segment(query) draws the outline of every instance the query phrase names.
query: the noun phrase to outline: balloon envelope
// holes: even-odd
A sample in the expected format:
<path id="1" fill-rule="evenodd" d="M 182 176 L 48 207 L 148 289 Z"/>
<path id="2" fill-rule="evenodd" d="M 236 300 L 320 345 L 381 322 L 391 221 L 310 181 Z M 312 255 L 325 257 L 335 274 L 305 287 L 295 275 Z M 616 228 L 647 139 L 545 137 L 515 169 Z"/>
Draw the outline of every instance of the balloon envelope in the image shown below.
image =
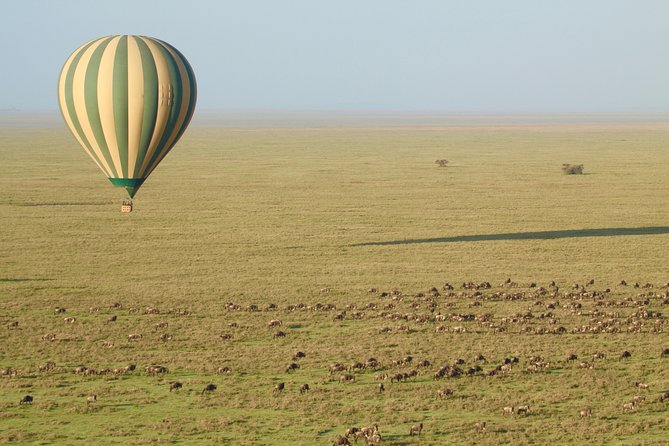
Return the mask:
<path id="1" fill-rule="evenodd" d="M 196 101 L 196 81 L 191 67 L 182 54 L 166 42 L 145 36 L 119 35 L 99 38 L 80 46 L 66 61 L 61 71 L 58 86 L 58 99 L 63 118 L 79 143 L 114 185 L 125 188 L 132 199 L 145 180 L 181 137 L 192 117 Z"/>

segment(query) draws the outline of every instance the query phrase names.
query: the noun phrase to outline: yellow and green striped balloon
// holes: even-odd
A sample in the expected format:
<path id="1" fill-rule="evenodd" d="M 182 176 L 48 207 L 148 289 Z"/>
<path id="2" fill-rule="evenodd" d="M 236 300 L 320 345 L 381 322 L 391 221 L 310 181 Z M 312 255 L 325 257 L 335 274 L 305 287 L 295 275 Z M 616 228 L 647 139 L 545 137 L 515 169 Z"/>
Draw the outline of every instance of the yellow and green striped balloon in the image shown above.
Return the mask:
<path id="1" fill-rule="evenodd" d="M 181 137 L 189 123 L 194 112 L 196 100 L 196 81 L 191 67 L 182 54 L 169 44 L 154 38 L 130 35 L 117 35 L 95 39 L 78 48 L 67 60 L 60 74 L 58 89 L 59 104 L 65 122 L 83 148 L 114 185 L 125 188 L 132 199 L 145 180 Z"/>

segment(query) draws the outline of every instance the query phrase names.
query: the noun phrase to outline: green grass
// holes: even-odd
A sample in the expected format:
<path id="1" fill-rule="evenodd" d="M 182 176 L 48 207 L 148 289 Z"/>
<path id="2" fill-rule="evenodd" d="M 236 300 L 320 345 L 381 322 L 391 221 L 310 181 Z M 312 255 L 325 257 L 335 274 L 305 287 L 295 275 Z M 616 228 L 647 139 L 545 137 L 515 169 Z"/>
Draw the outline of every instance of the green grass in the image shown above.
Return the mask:
<path id="1" fill-rule="evenodd" d="M 238 127 L 194 126 L 140 190 L 132 214 L 119 213 L 122 191 L 111 186 L 62 127 L 0 126 L 0 367 L 18 369 L 18 376 L 0 376 L 0 441 L 33 444 L 176 444 L 303 445 L 328 444 L 348 427 L 378 423 L 385 444 L 667 444 L 667 403 L 652 401 L 669 387 L 669 358 L 660 358 L 661 349 L 669 347 L 664 299 L 669 243 L 669 125 L 636 123 L 579 125 L 470 125 L 450 126 Z M 492 313 L 494 325 L 507 328 L 500 333 L 475 321 L 419 322 L 387 319 L 381 312 L 430 316 L 429 299 L 413 296 L 449 282 L 457 286 L 468 280 L 494 284 L 480 296 L 440 297 L 433 300 L 441 314 Z M 486 373 L 508 356 L 520 356 L 521 363 L 505 376 L 432 380 L 436 368 L 462 356 L 470 367 L 477 353 L 487 356 Z M 414 381 L 386 385 L 386 393 L 378 394 L 374 375 L 411 370 L 391 367 L 391 361 L 408 355 L 434 363 Z M 332 382 L 327 367 L 334 362 L 353 363 L 374 356 L 382 362 L 381 370 L 357 373 L 355 384 Z M 80 364 L 97 369 L 122 367 L 135 362 L 139 370 L 125 375 L 79 376 L 70 371 Z M 583 284 L 594 277 L 596 290 L 613 289 L 601 299 L 564 297 L 574 282 Z M 572 329 L 611 318 L 619 333 L 574 333 Z M 544 286 L 557 280 L 560 296 L 531 297 L 530 281 Z M 627 332 L 639 307 L 662 314 L 642 319 L 641 333 Z M 654 284 L 649 304 L 638 303 L 649 290 L 615 286 L 621 280 Z M 530 355 L 542 355 L 551 365 L 541 373 L 526 372 Z M 336 311 L 286 310 L 287 305 L 335 303 Z M 502 416 L 503 406 L 530 404 L 529 416 Z M 353 303 L 365 316 L 336 321 L 332 317 Z M 590 371 L 577 364 L 599 350 L 608 354 Z M 633 413 L 622 414 L 622 404 L 643 393 L 647 399 Z M 284 373 L 296 349 L 307 353 L 296 373 Z M 585 175 L 563 175 L 562 163 L 585 164 Z M 281 318 L 287 337 L 275 339 L 267 321 Z M 166 376 L 148 376 L 142 368 L 159 363 L 171 369 Z M 524 327 L 549 329 L 565 326 L 567 334 L 527 334 Z M 393 301 L 367 289 L 402 290 L 403 299 Z M 466 327 L 466 333 L 436 333 L 437 325 Z M 424 422 L 421 440 L 408 436 L 410 424 Z M 521 324 L 501 321 L 529 311 L 535 316 Z M 494 297 L 500 291 L 524 293 L 517 301 Z M 437 400 L 437 389 L 452 388 L 455 396 Z M 183 381 L 183 391 L 169 393 L 168 381 Z M 508 276 L 520 285 L 516 289 L 497 287 Z M 52 373 L 37 370 L 50 359 L 58 365 Z M 574 299 L 582 304 L 580 314 L 563 307 Z M 549 311 L 559 320 L 554 326 L 538 316 Z M 36 397 L 32 406 L 17 404 L 26 393 Z M 487 432 L 477 433 L 473 428 L 476 421 L 487 421 Z M 199 393 L 210 382 L 219 388 L 210 396 Z M 286 391 L 279 395 L 271 391 L 277 382 L 286 382 Z M 591 406 L 593 418 L 580 419 L 578 411 Z M 96 393 L 99 401 L 87 407 L 85 396 Z M 449 159 L 448 168 L 436 167 L 434 159 Z M 633 352 L 630 360 L 617 359 L 623 349 Z M 297 392 L 303 382 L 312 386 L 308 395 Z M 233 372 L 217 376 L 217 368 L 228 365 Z M 161 314 L 144 314 L 145 307 L 159 307 Z M 141 341 L 127 341 L 129 333 L 142 333 Z M 565 360 L 570 352 L 580 356 L 574 365 Z M 635 388 L 636 381 L 650 384 L 649 391 Z M 66 314 L 53 314 L 56 305 L 68 308 Z M 54 342 L 41 340 L 46 333 L 57 334 Z M 174 336 L 170 342 L 157 340 L 165 332 Z M 169 313 L 169 309 L 187 309 L 188 315 Z M 278 311 L 264 311 L 269 302 L 278 305 Z M 222 333 L 234 335 L 230 341 L 219 340 Z M 552 311 L 544 304 L 560 301 Z M 253 303 L 262 311 L 245 311 Z M 227 310 L 232 301 L 242 310 Z"/>

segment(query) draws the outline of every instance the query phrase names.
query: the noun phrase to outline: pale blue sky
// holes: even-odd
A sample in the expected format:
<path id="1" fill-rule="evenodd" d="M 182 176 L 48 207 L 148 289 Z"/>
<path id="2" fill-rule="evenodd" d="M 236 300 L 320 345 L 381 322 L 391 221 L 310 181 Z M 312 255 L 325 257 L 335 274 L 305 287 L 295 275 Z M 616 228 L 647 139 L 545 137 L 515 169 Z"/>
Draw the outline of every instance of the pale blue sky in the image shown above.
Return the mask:
<path id="1" fill-rule="evenodd" d="M 669 0 L 330 0 L 145 1 L 137 0 L 3 0 L 0 40 L 3 55 L 0 109 L 57 110 L 56 83 L 61 65 L 73 50 L 92 38 L 112 34 L 140 34 L 161 38 L 178 48 L 188 58 L 196 73 L 199 88 L 198 109 L 378 110 L 468 112 L 669 112 Z"/>

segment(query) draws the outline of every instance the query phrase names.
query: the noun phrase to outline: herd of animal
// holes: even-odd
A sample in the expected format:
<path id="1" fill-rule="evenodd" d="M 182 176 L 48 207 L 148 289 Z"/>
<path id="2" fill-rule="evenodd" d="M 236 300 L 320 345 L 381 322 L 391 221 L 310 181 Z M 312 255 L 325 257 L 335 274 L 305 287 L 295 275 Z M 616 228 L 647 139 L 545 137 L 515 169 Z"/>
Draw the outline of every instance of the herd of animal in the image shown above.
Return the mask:
<path id="1" fill-rule="evenodd" d="M 565 287 L 552 282 L 542 287 L 533 282 L 523 286 L 508 279 L 495 287 L 489 282 L 464 282 L 457 287 L 449 283 L 423 291 L 404 293 L 395 289 L 385 291 L 369 288 L 367 303 L 362 298 L 341 307 L 334 303 L 298 303 L 281 306 L 271 303 L 265 305 L 228 303 L 223 306 L 228 314 L 227 332 L 216 336 L 220 341 L 233 343 L 242 324 L 234 320 L 236 312 L 273 313 L 257 332 L 259 336 L 271 336 L 272 343 L 291 336 L 291 324 L 283 322 L 299 311 L 323 313 L 334 323 L 364 320 L 379 321 L 381 326 L 376 332 L 382 335 L 417 332 L 431 326 L 434 333 L 465 335 L 472 332 L 493 333 L 513 332 L 531 335 L 578 333 L 600 334 L 611 333 L 663 333 L 668 319 L 661 312 L 649 308 L 669 305 L 669 283 L 661 286 L 620 281 L 615 288 L 595 289 L 593 280 Z M 397 358 L 384 358 L 375 355 L 352 361 L 343 360 L 322 365 L 322 381 L 292 384 L 284 378 L 303 372 L 303 361 L 309 353 L 299 349 L 286 359 L 286 366 L 276 375 L 283 375 L 266 390 L 276 396 L 292 390 L 304 396 L 321 385 L 349 385 L 363 380 L 364 385 L 374 386 L 377 392 L 383 394 L 389 386 L 401 386 L 408 381 L 428 376 L 435 381 L 447 381 L 470 377 L 489 379 L 515 373 L 539 373 L 555 367 L 577 366 L 586 370 L 597 367 L 613 355 L 620 361 L 631 361 L 635 354 L 628 350 L 617 353 L 597 351 L 585 357 L 572 353 L 565 357 L 546 358 L 540 355 L 487 358 L 479 353 L 467 358 L 455 358 L 445 363 L 438 363 L 432 358 L 414 358 L 413 354 Z M 68 370 L 75 374 L 85 376 L 144 374 L 151 376 L 169 376 L 170 370 L 166 365 L 148 364 L 142 368 L 132 364 L 121 367 L 58 367 L 54 361 L 50 360 L 37 368 L 37 373 L 56 373 Z M 377 424 L 369 427 L 351 427 L 334 439 L 334 445 L 348 445 L 352 441 L 364 440 L 368 445 L 381 444 L 382 436 Z M 113 304 L 109 309 L 136 314 L 187 316 L 192 314 L 191 310 L 176 309 L 162 310 L 156 307 L 126 308 L 120 304 Z M 487 303 L 504 301 L 527 303 L 525 311 L 502 315 L 484 311 Z M 528 403 L 500 406 L 499 413 L 504 416 L 529 416 L 534 410 Z M 643 394 L 622 403 L 620 410 L 622 414 L 634 412 L 648 399 Z M 458 392 L 449 386 L 436 390 L 435 397 L 440 400 L 453 398 Z M 176 393 L 193 384 L 170 379 L 165 390 Z M 424 428 L 423 419 L 407 428 L 408 434 L 420 436 Z M 126 342 L 137 343 L 146 340 L 146 333 L 133 332 L 128 334 Z M 22 371 L 14 367 L 5 367 L 0 373 L 4 377 L 19 377 Z M 471 426 L 475 432 L 485 432 L 491 420 L 478 420 Z M 217 384 L 210 383 L 196 390 L 203 396 L 217 391 Z M 19 400 L 19 406 L 31 405 L 37 396 L 30 393 Z M 47 343 L 58 342 L 59 334 L 50 332 L 40 336 Z M 584 407 L 573 416 L 592 417 L 592 407 Z M 178 333 L 164 333 L 156 338 L 163 342 L 170 342 Z M 98 395 L 90 394 L 84 399 L 87 406 L 98 404 Z M 647 393 L 651 385 L 635 381 L 634 388 Z M 12 331 L 22 327 L 20 320 L 11 320 L 6 327 Z M 664 392 L 653 400 L 658 403 L 669 402 L 669 392 Z M 230 365 L 215 369 L 218 375 L 232 374 Z M 153 325 L 154 330 L 164 330 L 170 326 L 166 320 Z M 669 347 L 657 350 L 658 357 L 669 358 Z M 67 316 L 63 321 L 68 325 L 77 324 L 77 317 Z M 59 306 L 52 311 L 59 316 L 68 309 Z M 464 302 L 469 311 L 448 311 L 457 306 L 462 309 Z M 331 288 L 320 289 L 321 296 L 330 295 Z M 97 313 L 101 309 L 93 306 L 89 313 Z M 117 320 L 115 315 L 106 320 L 111 324 Z M 564 321 L 566 314 L 570 316 L 571 326 Z M 375 377 L 370 384 L 367 373 L 372 373 Z M 114 341 L 108 341 L 110 349 L 114 347 Z"/>

